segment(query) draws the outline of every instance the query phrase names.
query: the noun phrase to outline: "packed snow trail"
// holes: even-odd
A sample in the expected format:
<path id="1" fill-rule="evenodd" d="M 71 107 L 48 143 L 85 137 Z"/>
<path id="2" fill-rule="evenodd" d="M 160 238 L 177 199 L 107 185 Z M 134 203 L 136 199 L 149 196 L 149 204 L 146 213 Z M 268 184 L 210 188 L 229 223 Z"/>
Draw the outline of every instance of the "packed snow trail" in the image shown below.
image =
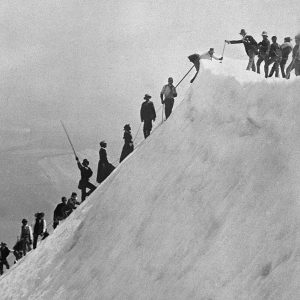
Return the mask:
<path id="1" fill-rule="evenodd" d="M 229 65 L 224 61 L 222 68 L 214 64 L 206 64 L 213 71 L 203 70 L 188 92 L 185 99 L 172 114 L 169 119 L 121 164 L 87 201 L 83 204 L 42 243 L 14 268 L 0 279 L 1 299 L 172 299 L 233 300 L 299 299 L 300 289 L 299 195 L 300 167 L 300 106 L 299 102 L 300 86 L 299 79 L 266 81 L 261 77 Z M 225 74 L 228 67 L 231 75 Z"/>

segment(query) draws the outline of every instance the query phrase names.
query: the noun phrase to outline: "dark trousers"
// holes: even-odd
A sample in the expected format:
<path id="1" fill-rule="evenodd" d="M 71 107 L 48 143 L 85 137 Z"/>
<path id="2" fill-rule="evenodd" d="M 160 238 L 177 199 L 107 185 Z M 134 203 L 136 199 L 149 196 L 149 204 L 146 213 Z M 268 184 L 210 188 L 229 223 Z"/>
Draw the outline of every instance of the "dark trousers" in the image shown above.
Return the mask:
<path id="1" fill-rule="evenodd" d="M 59 220 L 58 219 L 54 219 L 53 222 L 53 229 L 55 229 L 59 224 Z"/>
<path id="2" fill-rule="evenodd" d="M 172 112 L 173 107 L 174 103 L 174 99 L 173 98 L 169 98 L 168 100 L 168 98 L 164 100 L 165 108 L 165 113 L 166 119 L 169 117 Z"/>
<path id="3" fill-rule="evenodd" d="M 33 249 L 35 249 L 36 248 L 39 235 L 35 234 L 33 236 Z"/>
<path id="4" fill-rule="evenodd" d="M 260 74 L 260 66 L 263 61 L 264 61 L 264 65 L 265 77 L 267 77 L 266 69 L 267 61 L 266 53 L 260 53 L 256 64 L 257 68 L 257 73 Z"/>
<path id="5" fill-rule="evenodd" d="M 22 247 L 23 255 L 26 255 L 27 252 L 31 251 L 31 241 L 29 239 L 26 238 L 21 240 L 22 242 Z"/>
<path id="6" fill-rule="evenodd" d="M 88 196 L 96 189 L 96 186 L 89 182 L 87 182 L 81 190 L 82 191 L 81 198 L 82 203 L 86 198 Z M 87 190 L 87 189 L 89 189 L 88 193 Z"/>
<path id="7" fill-rule="evenodd" d="M 273 75 L 275 71 L 275 77 L 279 77 L 279 64 L 278 57 L 276 56 L 269 58 L 267 62 L 266 71 L 266 76 L 270 77 L 274 76 Z M 274 63 L 272 68 L 270 74 L 268 74 L 269 66 L 273 63 Z"/>
<path id="8" fill-rule="evenodd" d="M 9 269 L 9 265 L 6 259 L 2 260 L 0 260 L 0 275 L 4 274 L 3 273 L 3 266 L 5 265 L 7 269 Z"/>
<path id="9" fill-rule="evenodd" d="M 282 76 L 282 78 L 285 78 L 286 77 L 285 70 L 285 66 L 288 59 L 289 58 L 283 58 L 280 63 L 280 67 Z"/>
<path id="10" fill-rule="evenodd" d="M 246 70 L 253 70 L 251 71 L 256 72 L 255 58 L 255 54 L 254 50 L 249 50 L 247 54 L 248 54 L 249 59 L 248 64 Z"/>
<path id="11" fill-rule="evenodd" d="M 15 262 L 22 258 L 23 254 L 22 255 L 22 251 L 20 251 L 14 250 L 13 253 L 14 254 L 16 259 L 15 259 L 14 263 L 17 263 Z"/>
<path id="12" fill-rule="evenodd" d="M 144 120 L 143 132 L 144 134 L 145 139 L 149 136 L 152 129 L 152 119 L 148 120 Z"/>
<path id="13" fill-rule="evenodd" d="M 294 65 L 295 70 L 295 74 L 296 76 L 300 76 L 300 61 L 298 60 L 297 59 Z"/>

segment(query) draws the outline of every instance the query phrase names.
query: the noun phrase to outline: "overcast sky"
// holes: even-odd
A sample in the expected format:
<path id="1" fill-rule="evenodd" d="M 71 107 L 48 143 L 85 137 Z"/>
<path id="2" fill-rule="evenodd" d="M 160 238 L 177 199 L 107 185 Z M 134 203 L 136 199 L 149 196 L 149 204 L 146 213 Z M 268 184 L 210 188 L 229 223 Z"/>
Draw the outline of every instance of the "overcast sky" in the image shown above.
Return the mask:
<path id="1" fill-rule="evenodd" d="M 297 0 L 280 1 L 254 0 L 205 1 L 193 0 L 188 1 L 164 0 L 148 1 L 142 0 L 66 1 L 56 0 L 32 1 L 2 0 L 0 6 L 0 66 L 1 70 L 0 83 L 2 117 L 28 121 L 28 114 L 34 119 L 68 118 L 75 119 L 91 114 L 95 117 L 99 111 L 118 114 L 117 108 L 120 101 L 128 101 L 128 112 L 123 112 L 122 122 L 134 117 L 133 111 L 137 110 L 143 96 L 146 92 L 154 95 L 153 100 L 159 102 L 159 93 L 168 76 L 173 76 L 177 82 L 190 65 L 186 57 L 191 53 L 203 51 L 214 46 L 217 55 L 221 55 L 224 39 L 238 39 L 240 28 L 244 28 L 258 40 L 262 31 L 266 30 L 270 35 L 277 35 L 280 43 L 285 36 L 294 36 L 300 29 L 300 6 Z M 226 48 L 225 55 L 240 58 L 246 57 L 242 45 L 231 45 Z"/>

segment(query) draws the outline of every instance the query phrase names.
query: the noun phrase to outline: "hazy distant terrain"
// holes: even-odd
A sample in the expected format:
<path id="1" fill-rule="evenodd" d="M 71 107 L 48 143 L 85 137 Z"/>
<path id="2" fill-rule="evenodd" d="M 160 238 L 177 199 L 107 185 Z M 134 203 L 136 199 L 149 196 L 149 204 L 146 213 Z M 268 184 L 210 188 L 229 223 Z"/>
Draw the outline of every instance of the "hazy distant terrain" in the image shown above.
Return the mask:
<path id="1" fill-rule="evenodd" d="M 299 254 L 300 248 L 299 223 L 299 182 L 300 174 L 299 135 L 300 129 L 298 96 L 300 91 L 299 79 L 294 77 L 289 81 L 282 79 L 265 80 L 263 76 L 244 70 L 239 61 L 227 59 L 222 66 L 217 62 L 207 62 L 199 77 L 187 91 L 185 99 L 171 116 L 120 165 L 94 194 L 57 228 L 53 234 L 0 279 L 0 287 L 3 299 L 164 299 L 266 300 L 270 299 L 299 300 Z M 57 157 L 50 164 L 55 168 L 67 160 Z M 73 173 L 64 171 L 64 179 Z"/>
<path id="2" fill-rule="evenodd" d="M 137 130 L 139 123 L 139 108 L 145 93 L 150 93 L 156 107 L 160 107 L 159 92 L 169 76 L 173 76 L 176 83 L 191 66 L 186 57 L 191 53 L 204 51 L 210 47 L 215 47 L 217 56 L 221 53 L 225 38 L 238 38 L 239 29 L 244 27 L 258 39 L 262 30 L 268 30 L 271 35 L 276 34 L 281 41 L 285 35 L 293 36 L 299 28 L 299 1 L 286 1 L 282 7 L 282 1 L 257 1 L 251 2 L 225 1 L 188 1 L 134 1 L 130 0 L 118 1 L 35 1 L 5 0 L 0 3 L 0 162 L 0 240 L 6 241 L 11 246 L 19 233 L 20 221 L 24 216 L 32 222 L 34 213 L 38 210 L 46 211 L 46 221 L 51 221 L 53 208 L 63 195 L 67 196 L 76 189 L 79 175 L 69 146 L 58 120 L 64 120 L 81 158 L 88 155 L 95 173 L 98 157 L 99 140 L 107 139 L 109 155 L 112 161 L 117 161 L 121 150 L 124 123 L 131 123 L 133 135 Z M 226 48 L 226 56 L 245 58 L 244 49 L 238 45 Z M 188 78 L 177 91 L 181 100 L 189 84 Z M 268 15 L 260 13 L 268 10 Z"/>

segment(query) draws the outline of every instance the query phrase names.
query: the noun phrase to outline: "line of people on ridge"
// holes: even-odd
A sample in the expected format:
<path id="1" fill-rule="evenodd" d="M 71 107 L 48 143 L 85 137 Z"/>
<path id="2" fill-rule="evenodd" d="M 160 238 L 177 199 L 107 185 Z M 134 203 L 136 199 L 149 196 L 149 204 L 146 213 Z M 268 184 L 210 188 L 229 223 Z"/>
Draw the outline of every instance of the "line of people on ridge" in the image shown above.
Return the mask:
<path id="1" fill-rule="evenodd" d="M 15 262 L 22 258 L 31 250 L 36 248 L 40 236 L 42 240 L 49 236 L 44 218 L 44 213 L 35 213 L 36 218 L 33 231 L 27 220 L 23 218 L 22 223 L 20 239 L 19 238 L 11 251 L 7 246 L 6 243 L 2 242 L 0 252 L 0 275 L 3 275 L 3 265 L 9 270 L 9 265 L 7 261 L 8 256 L 12 251 L 15 256 Z M 89 161 L 85 158 L 81 163 L 77 156 L 75 156 L 76 162 L 81 175 L 78 185 L 78 189 L 81 190 L 81 202 L 78 202 L 77 193 L 73 192 L 70 198 L 62 197 L 60 202 L 54 210 L 53 217 L 53 228 L 55 229 L 61 221 L 65 220 L 97 187 L 89 181 L 93 174 L 93 172 L 89 166 Z M 144 101 L 141 106 L 140 113 L 141 122 L 144 123 L 143 128 L 144 138 L 146 139 L 150 134 L 153 126 L 152 122 L 156 121 L 156 113 L 154 105 L 149 94 L 145 94 Z M 160 93 L 160 98 L 163 105 L 166 119 L 171 115 L 177 93 L 176 88 L 173 84 L 173 77 L 168 77 L 168 83 L 164 85 Z M 108 177 L 115 168 L 108 160 L 106 151 L 107 144 L 103 139 L 100 144 L 98 168 L 96 180 L 100 184 Z M 124 125 L 124 136 L 123 134 L 124 143 L 119 161 L 121 163 L 128 155 L 134 151 L 134 147 L 130 124 Z M 196 69 L 196 73 L 190 82 L 192 83 L 198 75 L 200 68 L 200 59 L 214 59 L 222 61 L 223 57 L 219 58 L 214 56 L 214 49 L 210 47 L 209 51 L 202 54 L 191 54 L 188 58 L 194 65 Z"/>
<path id="2" fill-rule="evenodd" d="M 1 242 L 0 247 L 0 274 L 1 276 L 5 265 L 8 270 L 10 267 L 7 259 L 10 253 L 14 253 L 15 259 L 14 264 L 23 257 L 30 251 L 36 248 L 39 239 L 43 240 L 49 236 L 43 211 L 35 214 L 35 222 L 33 228 L 29 225 L 27 219 L 23 219 L 21 229 L 20 238 L 18 237 L 13 249 L 9 249 L 6 243 Z M 89 166 L 89 162 L 86 158 L 81 163 L 76 155 L 75 157 L 81 176 L 78 187 L 81 191 L 81 202 L 78 201 L 77 194 L 76 192 L 72 192 L 71 197 L 67 200 L 66 196 L 61 198 L 61 203 L 58 204 L 54 210 L 53 215 L 53 228 L 55 229 L 61 221 L 67 218 L 96 188 L 89 180 L 93 173 Z M 99 159 L 97 177 L 97 182 L 102 183 L 110 174 L 115 168 L 108 160 L 106 151 L 107 143 L 101 140 L 100 144 Z M 120 158 L 120 162 L 124 160 L 134 149 L 133 144 L 130 125 L 126 124 L 124 127 L 124 144 Z"/>
<path id="3" fill-rule="evenodd" d="M 300 33 L 295 36 L 295 44 L 294 48 L 291 43 L 292 39 L 289 37 L 285 37 L 282 45 L 277 44 L 277 37 L 272 35 L 271 39 L 272 43 L 269 41 L 267 32 L 265 31 L 262 32 L 262 42 L 257 43 L 253 36 L 247 34 L 245 29 L 241 29 L 240 33 L 239 33 L 242 37 L 242 39 L 236 40 L 224 40 L 228 44 L 237 44 L 241 43 L 244 44 L 245 50 L 249 58 L 248 64 L 246 70 L 251 70 L 260 74 L 260 65 L 264 60 L 264 68 L 265 78 L 272 77 L 275 73 L 275 77 L 279 77 L 279 68 L 280 66 L 282 78 L 286 78 L 289 79 L 291 70 L 295 69 L 295 75 L 298 76 L 300 75 L 300 51 L 299 47 L 300 41 Z M 290 53 L 292 53 L 292 61 L 286 70 L 286 64 L 288 60 Z M 258 59 L 255 65 L 255 56 L 258 56 Z M 271 71 L 269 73 L 269 67 L 273 64 Z"/>
<path id="4" fill-rule="evenodd" d="M 27 219 L 22 219 L 22 223 L 20 235 L 17 239 L 17 241 L 13 247 L 13 249 L 9 249 L 6 243 L 1 242 L 0 247 L 0 275 L 2 275 L 4 270 L 3 271 L 5 265 L 8 270 L 10 267 L 7 259 L 10 253 L 13 253 L 15 257 L 14 264 L 23 257 L 29 252 L 37 247 L 39 239 L 43 240 L 49 236 L 47 229 L 46 221 L 44 218 L 44 212 L 37 212 L 35 215 L 35 221 L 33 227 L 29 225 Z M 73 192 L 68 200 L 64 197 L 62 197 L 61 202 L 56 207 L 53 214 L 53 227 L 54 229 L 58 226 L 59 222 L 67 218 L 77 207 L 80 203 L 77 199 L 77 193 Z"/>
<path id="5" fill-rule="evenodd" d="M 246 32 L 243 28 L 240 32 L 242 39 L 229 41 L 225 40 L 226 44 L 234 44 L 243 43 L 245 47 L 246 52 L 249 57 L 249 61 L 246 69 L 256 71 L 254 58 L 258 54 L 257 69 L 257 73 L 260 73 L 260 66 L 263 60 L 265 63 L 265 77 L 271 77 L 275 73 L 276 78 L 279 74 L 278 66 L 280 66 L 283 78 L 288 78 L 290 73 L 294 68 L 296 76 L 300 76 L 300 34 L 295 36 L 296 45 L 293 49 L 290 37 L 286 37 L 283 44 L 279 47 L 276 36 L 272 36 L 272 44 L 269 43 L 267 32 L 262 32 L 262 41 L 258 44 L 252 36 L 246 34 Z M 35 222 L 33 231 L 26 218 L 22 220 L 20 239 L 18 239 L 12 250 L 8 248 L 6 243 L 1 242 L 0 247 L 0 275 L 2 275 L 4 266 L 9 269 L 7 258 L 12 251 L 15 256 L 15 262 L 27 254 L 26 253 L 37 247 L 38 239 L 44 240 L 49 234 L 47 230 L 43 212 L 39 212 L 35 214 Z M 62 197 L 61 202 L 56 207 L 53 214 L 53 228 L 55 229 L 59 224 L 59 222 L 67 218 L 97 187 L 89 181 L 93 174 L 89 165 L 89 161 L 85 158 L 81 163 L 77 155 L 75 157 L 81 177 L 77 188 L 81 190 L 81 203 L 77 199 L 77 193 L 73 192 L 70 198 Z M 152 124 L 156 119 L 156 113 L 154 105 L 149 94 L 145 94 L 144 101 L 141 106 L 140 113 L 141 122 L 144 123 L 143 128 L 144 137 L 145 139 L 150 135 L 152 128 Z M 160 95 L 161 102 L 164 106 L 166 120 L 171 115 L 177 93 L 176 88 L 173 84 L 173 78 L 169 76 L 167 84 L 163 86 Z M 97 174 L 97 182 L 100 184 L 108 177 L 115 168 L 108 160 L 106 150 L 107 144 L 104 140 L 100 142 L 99 158 Z M 198 75 L 200 68 L 200 61 L 203 59 L 223 61 L 223 57 L 217 58 L 214 54 L 214 48 L 210 48 L 208 51 L 200 55 L 196 53 L 187 57 L 196 69 L 196 73 L 190 82 L 192 83 Z M 134 151 L 134 147 L 130 124 L 124 125 L 124 143 L 119 162 L 121 163 L 128 155 Z M 285 66 L 291 51 L 293 54 L 293 59 L 285 74 Z M 269 75 L 269 67 L 273 62 L 273 66 Z"/>
<path id="6" fill-rule="evenodd" d="M 7 260 L 8 257 L 11 252 L 15 255 L 15 263 L 24 256 L 31 250 L 36 248 L 39 238 L 42 240 L 46 238 L 49 234 L 46 227 L 46 222 L 44 218 L 44 212 L 39 212 L 35 214 L 35 221 L 33 231 L 31 227 L 28 223 L 27 219 L 23 219 L 21 228 L 20 239 L 18 238 L 16 243 L 12 249 L 7 248 L 7 243 L 1 242 L 0 247 L 0 275 L 2 275 L 4 266 L 8 269 L 10 268 L 9 264 Z"/>

